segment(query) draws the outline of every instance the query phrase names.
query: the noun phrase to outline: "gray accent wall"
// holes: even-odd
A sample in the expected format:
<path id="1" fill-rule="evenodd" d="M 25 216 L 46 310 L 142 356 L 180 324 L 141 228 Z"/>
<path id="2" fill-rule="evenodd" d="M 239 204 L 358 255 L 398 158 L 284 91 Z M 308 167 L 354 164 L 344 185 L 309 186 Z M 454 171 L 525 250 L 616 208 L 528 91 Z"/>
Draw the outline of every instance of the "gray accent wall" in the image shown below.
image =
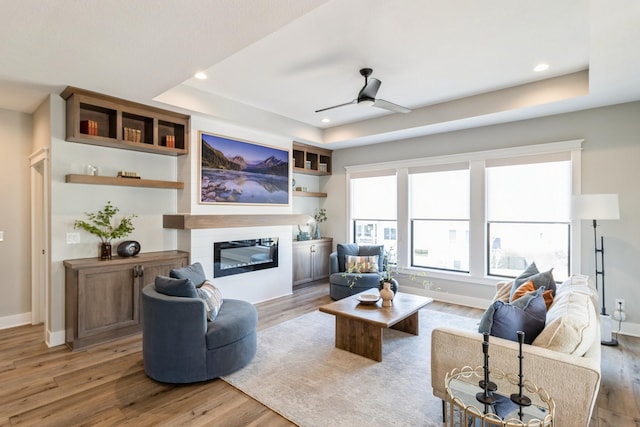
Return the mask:
<path id="1" fill-rule="evenodd" d="M 30 317 L 24 314 L 31 312 L 30 211 L 30 171 L 28 158 L 32 151 L 33 134 L 32 129 L 32 115 L 0 109 L 0 231 L 4 232 L 3 241 L 0 241 L 0 305 L 0 327 L 11 326 L 12 323 L 30 321 Z"/>

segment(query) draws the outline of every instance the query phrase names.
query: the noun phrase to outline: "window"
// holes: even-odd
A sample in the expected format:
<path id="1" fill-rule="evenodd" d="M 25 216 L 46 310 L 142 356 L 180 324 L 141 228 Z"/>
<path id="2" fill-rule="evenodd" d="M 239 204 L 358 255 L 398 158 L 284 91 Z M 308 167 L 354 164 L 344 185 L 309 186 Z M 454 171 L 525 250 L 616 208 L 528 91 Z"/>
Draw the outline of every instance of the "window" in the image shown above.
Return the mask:
<path id="1" fill-rule="evenodd" d="M 409 174 L 409 195 L 411 230 L 411 266 L 469 272 L 469 240 L 470 192 L 469 169 L 462 169 Z"/>
<path id="2" fill-rule="evenodd" d="M 384 243 L 387 249 L 395 248 L 399 266 L 406 269 L 428 269 L 434 278 L 492 284 L 496 277 L 514 277 L 533 261 L 541 271 L 553 268 L 554 279 L 561 281 L 568 277 L 577 264 L 571 255 L 572 249 L 578 248 L 575 230 L 571 230 L 570 213 L 570 195 L 579 192 L 580 160 L 581 141 L 560 142 L 458 154 L 347 167 L 351 193 L 350 208 L 354 241 L 367 244 Z"/>
<path id="3" fill-rule="evenodd" d="M 487 262 L 489 275 L 514 277 L 533 260 L 541 270 L 553 269 L 555 280 L 565 280 L 569 274 L 570 221 L 571 169 L 571 161 L 552 161 L 546 162 L 490 167 L 486 168 L 488 253 Z"/>
<path id="4" fill-rule="evenodd" d="M 351 207 L 354 237 L 354 242 L 361 244 L 383 244 L 386 251 L 393 250 L 397 247 L 397 195 L 396 175 L 379 176 L 355 178 L 351 179 Z"/>

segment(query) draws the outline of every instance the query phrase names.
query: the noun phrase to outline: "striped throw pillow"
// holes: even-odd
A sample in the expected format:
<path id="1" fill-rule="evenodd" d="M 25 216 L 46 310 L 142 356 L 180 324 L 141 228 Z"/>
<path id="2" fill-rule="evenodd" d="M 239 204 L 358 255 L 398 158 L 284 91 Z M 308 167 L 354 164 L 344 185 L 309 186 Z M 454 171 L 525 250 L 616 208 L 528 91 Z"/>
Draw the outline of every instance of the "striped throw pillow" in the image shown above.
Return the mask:
<path id="1" fill-rule="evenodd" d="M 197 289 L 198 294 L 200 298 L 204 300 L 206 305 L 207 311 L 207 317 L 208 321 L 212 321 L 216 318 L 223 303 L 222 295 L 219 289 L 214 286 L 211 282 L 207 280 Z"/>

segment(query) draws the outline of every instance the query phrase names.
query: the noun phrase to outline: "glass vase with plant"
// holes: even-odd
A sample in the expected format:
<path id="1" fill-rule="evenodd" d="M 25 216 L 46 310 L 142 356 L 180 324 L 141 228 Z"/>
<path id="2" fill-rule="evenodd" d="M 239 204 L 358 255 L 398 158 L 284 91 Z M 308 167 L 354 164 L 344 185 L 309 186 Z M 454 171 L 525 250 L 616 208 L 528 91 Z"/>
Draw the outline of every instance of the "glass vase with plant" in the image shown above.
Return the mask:
<path id="1" fill-rule="evenodd" d="M 88 220 L 75 220 L 74 225 L 74 229 L 81 229 L 98 237 L 101 242 L 101 254 L 100 258 L 103 260 L 111 259 L 111 240 L 125 237 L 131 233 L 135 228 L 132 221 L 137 215 L 133 214 L 127 217 L 123 217 L 118 224 L 113 222 L 114 216 L 119 212 L 119 208 L 113 206 L 109 200 L 103 209 L 95 213 L 86 213 Z"/>
<path id="2" fill-rule="evenodd" d="M 327 220 L 326 209 L 324 208 L 320 208 L 315 211 L 314 215 L 314 219 L 316 224 L 314 237 L 315 239 L 319 239 L 321 238 L 320 227 L 320 223 L 324 222 Z"/>

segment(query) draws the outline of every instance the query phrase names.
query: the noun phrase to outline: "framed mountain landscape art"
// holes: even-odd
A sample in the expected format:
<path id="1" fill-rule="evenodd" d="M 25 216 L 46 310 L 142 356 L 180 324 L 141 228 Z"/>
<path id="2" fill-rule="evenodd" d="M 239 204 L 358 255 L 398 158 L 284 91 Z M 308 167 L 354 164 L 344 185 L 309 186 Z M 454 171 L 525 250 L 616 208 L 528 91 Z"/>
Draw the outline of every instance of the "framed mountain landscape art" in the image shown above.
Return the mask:
<path id="1" fill-rule="evenodd" d="M 208 133 L 200 131 L 200 180 L 201 184 L 200 203 L 205 204 L 231 204 L 289 205 L 289 180 L 289 162 L 290 154 L 288 150 L 263 145 Z"/>

